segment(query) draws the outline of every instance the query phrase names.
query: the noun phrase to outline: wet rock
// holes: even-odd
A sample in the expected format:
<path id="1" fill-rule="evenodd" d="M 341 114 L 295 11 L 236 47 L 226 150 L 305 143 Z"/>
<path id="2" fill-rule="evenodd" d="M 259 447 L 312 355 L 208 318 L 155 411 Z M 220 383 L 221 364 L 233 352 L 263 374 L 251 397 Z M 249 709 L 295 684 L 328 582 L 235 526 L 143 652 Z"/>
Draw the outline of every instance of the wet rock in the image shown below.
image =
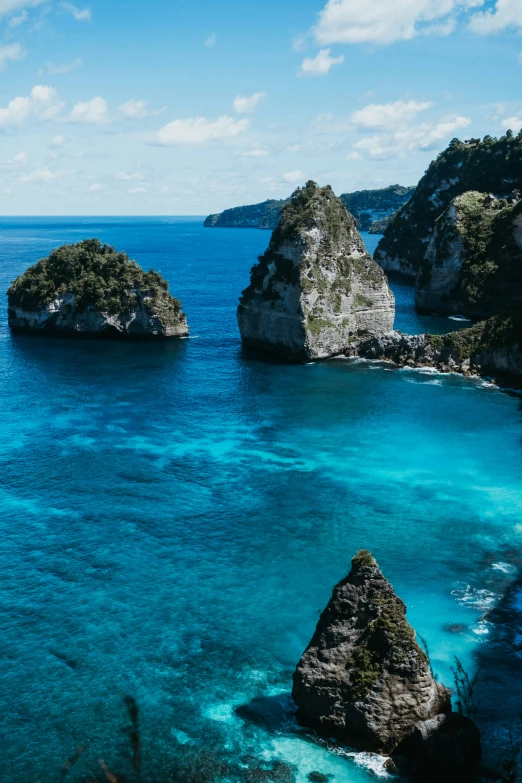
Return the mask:
<path id="1" fill-rule="evenodd" d="M 493 317 L 469 328 L 443 335 L 410 335 L 395 331 L 359 339 L 350 345 L 345 355 L 375 360 L 389 361 L 399 366 L 433 367 L 444 373 L 456 372 L 468 376 L 482 374 L 499 374 L 503 376 L 522 376 L 522 309 Z"/>
<path id="2" fill-rule="evenodd" d="M 439 783 L 464 783 L 475 780 L 481 757 L 481 748 L 480 733 L 476 725 L 468 718 L 457 713 L 439 715 L 416 725 L 413 731 L 396 749 L 393 754 L 393 759 L 399 774 L 423 781 L 435 781 Z"/>
<path id="3" fill-rule="evenodd" d="M 317 771 L 313 771 L 308 775 L 308 779 L 313 783 L 328 783 L 330 775 L 329 776 Z"/>

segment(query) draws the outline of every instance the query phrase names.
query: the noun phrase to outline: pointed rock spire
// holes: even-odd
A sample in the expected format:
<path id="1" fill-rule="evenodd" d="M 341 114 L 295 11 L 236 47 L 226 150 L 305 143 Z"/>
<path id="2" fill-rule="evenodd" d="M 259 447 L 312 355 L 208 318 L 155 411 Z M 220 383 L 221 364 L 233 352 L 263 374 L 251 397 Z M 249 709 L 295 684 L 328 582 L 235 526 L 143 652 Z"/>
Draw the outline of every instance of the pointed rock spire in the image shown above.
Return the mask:
<path id="1" fill-rule="evenodd" d="M 439 714 L 451 712 L 450 692 L 434 679 L 427 656 L 416 641 L 415 632 L 406 620 L 406 607 L 381 572 L 369 551 L 362 550 L 353 559 L 350 574 L 334 588 L 333 595 L 321 616 L 314 634 L 295 671 L 292 695 L 299 709 L 298 716 L 301 722 L 328 736 L 333 736 L 351 745 L 374 752 L 391 753 L 403 739 L 410 735 L 415 725 Z"/>

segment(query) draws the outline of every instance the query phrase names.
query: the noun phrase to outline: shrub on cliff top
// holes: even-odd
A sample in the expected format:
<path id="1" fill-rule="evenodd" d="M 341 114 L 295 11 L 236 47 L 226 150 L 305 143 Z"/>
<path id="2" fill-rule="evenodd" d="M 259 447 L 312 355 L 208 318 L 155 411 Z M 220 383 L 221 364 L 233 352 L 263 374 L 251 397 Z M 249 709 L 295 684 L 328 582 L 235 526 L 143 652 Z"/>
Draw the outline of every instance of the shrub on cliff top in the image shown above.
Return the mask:
<path id="1" fill-rule="evenodd" d="M 133 260 L 129 259 L 125 252 L 119 252 L 95 238 L 70 245 L 65 245 L 52 251 L 48 258 L 41 259 L 13 282 L 8 291 L 9 306 L 21 307 L 27 310 L 37 310 L 51 302 L 57 294 L 72 293 L 75 297 L 75 308 L 79 313 L 90 306 L 97 310 L 113 313 L 118 313 L 126 309 L 134 300 L 136 289 L 149 298 L 151 305 L 168 304 L 173 311 L 181 312 L 181 302 L 168 294 L 168 283 L 160 274 L 152 269 L 147 273 Z"/>

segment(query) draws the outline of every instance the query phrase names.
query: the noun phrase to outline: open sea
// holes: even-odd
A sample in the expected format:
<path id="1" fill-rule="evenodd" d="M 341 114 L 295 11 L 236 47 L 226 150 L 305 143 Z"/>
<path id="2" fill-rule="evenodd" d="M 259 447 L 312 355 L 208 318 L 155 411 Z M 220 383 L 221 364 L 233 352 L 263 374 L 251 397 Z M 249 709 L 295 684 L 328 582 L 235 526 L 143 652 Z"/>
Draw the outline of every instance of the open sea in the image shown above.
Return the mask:
<path id="1" fill-rule="evenodd" d="M 269 231 L 202 228 L 202 218 L 4 219 L 0 220 L 0 290 L 53 247 L 95 236 L 126 251 L 143 266 L 161 270 L 188 315 L 191 339 L 161 344 L 74 341 L 10 335 L 4 303 L 0 309 L 0 778 L 5 783 L 108 780 L 102 766 L 129 782 L 139 779 L 125 696 L 138 704 L 142 783 L 307 782 L 309 773 L 320 772 L 332 783 L 363 783 L 382 775 L 382 759 L 319 742 L 295 725 L 289 696 L 292 672 L 336 583 L 349 570 L 351 557 L 362 547 L 370 549 L 408 607 L 408 619 L 428 643 L 434 668 L 442 681 L 451 686 L 454 654 L 472 672 L 482 665 L 478 697 L 487 758 L 496 758 L 522 711 L 522 593 L 516 584 L 522 556 L 522 399 L 483 380 L 343 360 L 293 367 L 242 351 L 235 319 L 236 304 L 257 255 L 267 246 Z M 466 323 L 414 314 L 412 288 L 399 280 L 390 281 L 397 298 L 396 328 L 411 332 L 448 331 Z M 371 250 L 379 237 L 364 236 Z"/>

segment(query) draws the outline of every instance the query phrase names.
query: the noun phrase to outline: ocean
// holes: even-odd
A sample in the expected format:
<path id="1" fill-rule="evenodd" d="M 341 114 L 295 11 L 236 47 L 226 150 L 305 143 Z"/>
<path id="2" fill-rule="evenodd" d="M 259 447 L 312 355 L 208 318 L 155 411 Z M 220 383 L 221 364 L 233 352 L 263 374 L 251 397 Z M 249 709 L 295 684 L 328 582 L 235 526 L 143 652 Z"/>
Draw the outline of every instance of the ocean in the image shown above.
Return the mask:
<path id="1" fill-rule="evenodd" d="M 242 351 L 235 318 L 236 301 L 269 237 L 268 231 L 202 228 L 202 218 L 21 218 L 0 220 L 0 290 L 54 246 L 94 236 L 127 252 L 142 265 L 160 270 L 183 303 L 191 330 L 191 339 L 162 344 L 74 341 L 9 334 L 5 305 L 0 308 L 0 574 L 0 781 L 42 783 L 60 779 L 62 765 L 73 758 L 66 781 L 106 780 L 100 762 L 126 780 L 136 780 L 125 697 L 132 696 L 139 708 L 143 783 L 235 781 L 307 782 L 310 772 L 320 772 L 335 783 L 363 783 L 384 775 L 380 758 L 319 742 L 295 725 L 289 697 L 292 672 L 335 585 L 349 570 L 351 557 L 361 548 L 370 549 L 408 608 L 408 620 L 427 641 L 436 674 L 450 686 L 455 654 L 471 672 L 481 665 L 479 717 L 488 754 L 495 756 L 519 712 L 520 656 L 491 610 L 498 605 L 511 622 L 522 604 L 516 585 L 522 542 L 522 405 L 520 396 L 503 392 L 487 381 L 361 362 L 336 361 L 291 366 Z M 412 332 L 446 332 L 464 323 L 415 314 L 411 285 L 392 279 L 397 301 L 397 328 Z M 364 236 L 371 250 L 379 237 Z"/>

